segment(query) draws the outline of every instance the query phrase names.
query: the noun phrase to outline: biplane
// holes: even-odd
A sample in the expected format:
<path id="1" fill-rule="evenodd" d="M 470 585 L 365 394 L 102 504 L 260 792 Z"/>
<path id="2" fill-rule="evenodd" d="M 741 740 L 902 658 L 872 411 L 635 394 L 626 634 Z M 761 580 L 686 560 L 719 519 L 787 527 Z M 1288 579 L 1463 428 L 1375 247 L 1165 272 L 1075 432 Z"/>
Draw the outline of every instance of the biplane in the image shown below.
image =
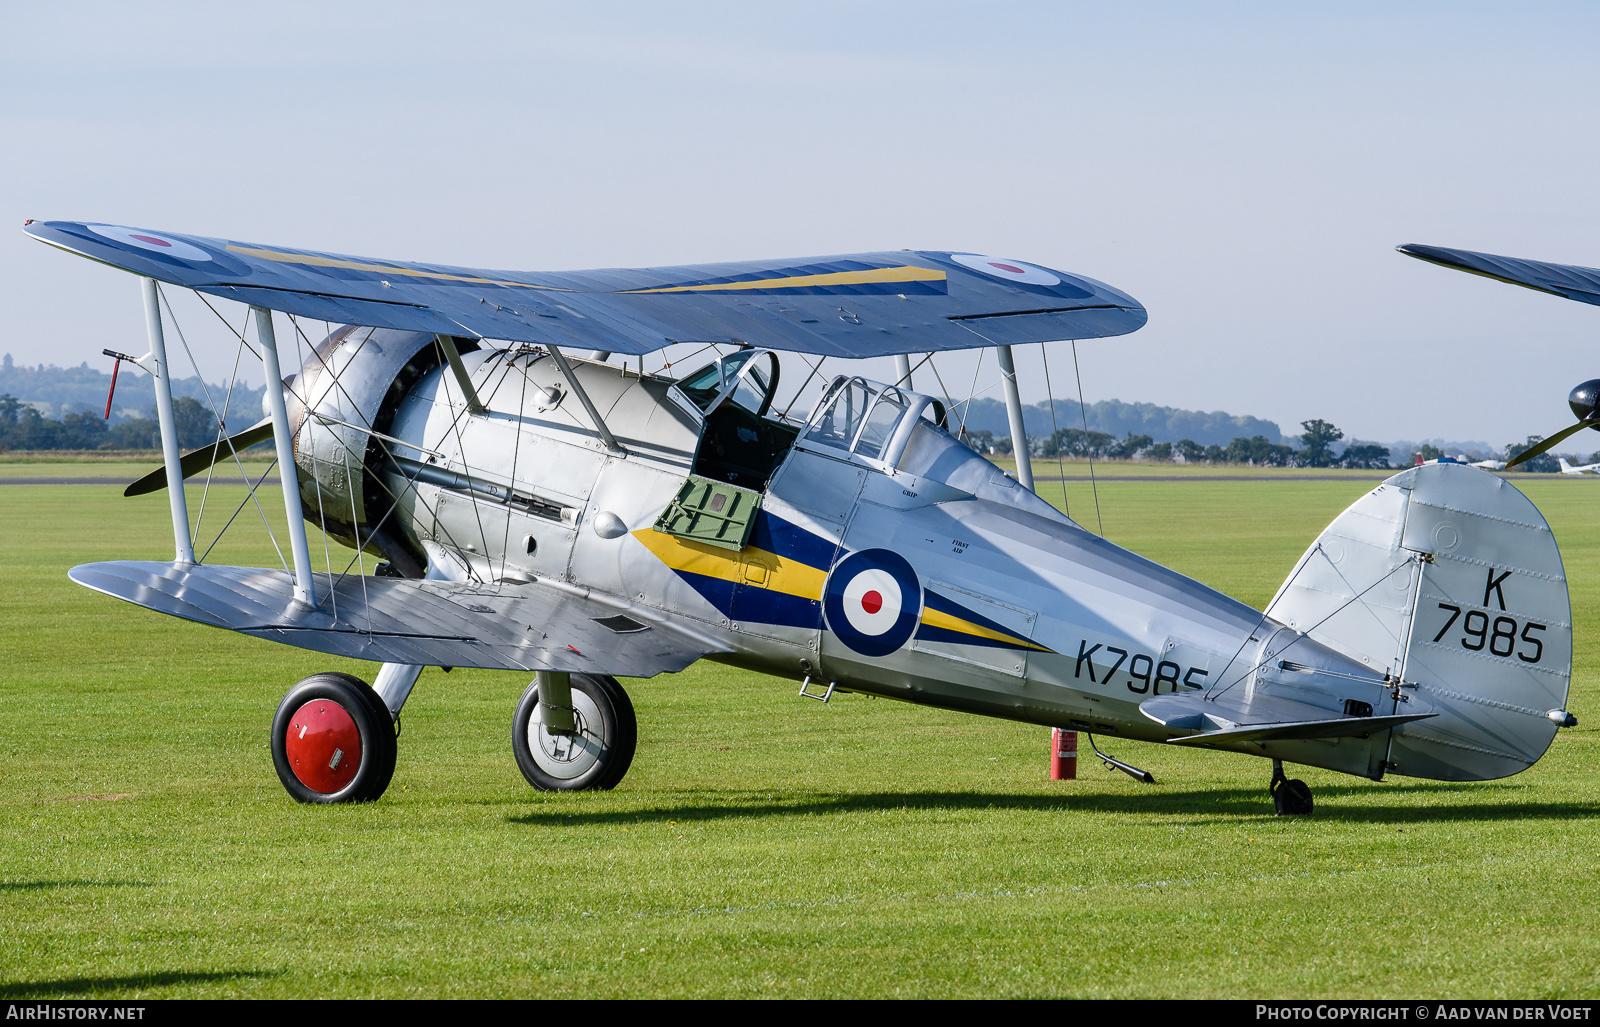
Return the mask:
<path id="1" fill-rule="evenodd" d="M 1457 464 L 1408 468 L 1357 501 L 1313 542 L 1264 612 L 1110 543 L 1035 494 L 1015 375 L 1014 347 L 1128 334 L 1148 317 L 1133 297 L 1095 280 L 1016 260 L 957 251 L 917 250 L 657 268 L 530 274 L 385 260 L 91 223 L 29 222 L 31 237 L 141 277 L 164 463 L 128 492 L 168 491 L 176 547 L 172 562 L 110 561 L 73 567 L 73 581 L 151 610 L 323 653 L 379 663 L 371 684 L 342 673 L 316 674 L 288 688 L 269 729 L 277 774 L 294 799 L 322 803 L 377 799 L 397 761 L 396 723 L 423 667 L 482 667 L 534 675 L 512 719 L 513 757 L 536 789 L 612 788 L 635 757 L 636 715 L 618 677 L 651 677 L 708 658 L 799 682 L 799 694 L 824 701 L 850 691 L 1089 733 L 1242 752 L 1273 760 L 1272 793 L 1279 813 L 1310 813 L 1311 791 L 1282 773 L 1285 760 L 1381 780 L 1388 773 L 1452 780 L 1500 778 L 1532 766 L 1563 724 L 1572 653 L 1568 595 L 1557 545 L 1535 506 L 1500 477 Z M 175 440 L 159 283 L 250 306 L 266 381 L 266 420 L 185 455 Z M 270 438 L 281 473 L 291 552 L 282 569 L 222 566 L 196 560 L 182 480 Z M 990 348 L 1002 370 L 1018 469 L 1010 475 L 962 442 L 944 397 L 913 390 L 910 355 Z M 790 359 L 895 357 L 895 381 L 837 374 L 807 411 L 788 417 L 775 403 Z M 290 375 L 280 365 L 274 312 L 331 327 Z M 689 374 L 647 373 L 629 359 L 691 341 L 722 348 Z M 353 572 L 313 569 L 307 524 L 355 551 Z"/>

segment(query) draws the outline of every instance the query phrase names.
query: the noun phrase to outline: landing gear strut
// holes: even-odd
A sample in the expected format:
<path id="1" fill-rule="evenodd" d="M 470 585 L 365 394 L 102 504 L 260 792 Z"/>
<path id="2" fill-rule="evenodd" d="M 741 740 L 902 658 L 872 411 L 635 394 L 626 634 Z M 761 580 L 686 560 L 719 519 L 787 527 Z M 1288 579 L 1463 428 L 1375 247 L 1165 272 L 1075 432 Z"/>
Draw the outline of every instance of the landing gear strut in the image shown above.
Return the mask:
<path id="1" fill-rule="evenodd" d="M 616 786 L 630 766 L 636 746 L 636 718 L 631 702 L 615 677 L 583 674 L 555 675 L 542 672 L 524 693 L 514 716 L 512 737 L 515 759 L 526 781 L 538 790 L 606 790 Z M 540 681 L 548 683 L 551 702 L 541 702 Z"/>
<path id="2" fill-rule="evenodd" d="M 1282 760 L 1273 760 L 1273 775 L 1269 787 L 1273 799 L 1276 814 L 1280 816 L 1299 815 L 1310 815 L 1313 811 L 1313 799 L 1311 791 L 1303 780 L 1285 778 Z"/>

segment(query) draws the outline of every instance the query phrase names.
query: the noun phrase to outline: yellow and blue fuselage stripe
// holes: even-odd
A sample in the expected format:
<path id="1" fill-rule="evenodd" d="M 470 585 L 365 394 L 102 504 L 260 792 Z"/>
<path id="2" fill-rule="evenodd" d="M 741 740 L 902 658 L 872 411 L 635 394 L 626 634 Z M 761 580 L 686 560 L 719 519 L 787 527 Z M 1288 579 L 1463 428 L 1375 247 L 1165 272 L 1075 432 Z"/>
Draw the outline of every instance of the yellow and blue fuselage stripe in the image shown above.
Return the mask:
<path id="1" fill-rule="evenodd" d="M 1020 635 L 929 587 L 924 589 L 922 617 L 916 637 L 928 641 L 948 642 L 992 648 L 1019 649 L 1044 652 L 1053 651 Z"/>
<path id="2" fill-rule="evenodd" d="M 736 623 L 773 625 L 813 630 L 823 627 L 822 597 L 829 570 L 842 554 L 839 544 L 764 510 L 758 513 L 749 546 L 738 552 L 689 541 L 648 528 L 632 533 L 649 550 L 729 620 Z M 931 641 L 1044 652 L 1053 652 L 931 588 L 923 588 L 921 618 L 915 637 Z"/>
<path id="3" fill-rule="evenodd" d="M 635 537 L 719 611 L 733 621 L 815 629 L 822 625 L 821 597 L 828 570 L 838 550 L 837 544 L 763 510 L 758 513 L 749 546 L 737 553 L 647 529 L 634 532 Z"/>

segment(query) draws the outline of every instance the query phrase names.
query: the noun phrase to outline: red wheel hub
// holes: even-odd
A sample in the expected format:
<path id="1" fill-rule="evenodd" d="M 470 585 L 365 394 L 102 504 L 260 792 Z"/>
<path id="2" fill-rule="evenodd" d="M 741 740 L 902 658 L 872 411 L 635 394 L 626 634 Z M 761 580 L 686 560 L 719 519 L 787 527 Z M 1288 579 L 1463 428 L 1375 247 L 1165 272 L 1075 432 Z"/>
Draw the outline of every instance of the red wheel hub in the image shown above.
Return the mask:
<path id="1" fill-rule="evenodd" d="M 318 793 L 331 794 L 344 788 L 353 780 L 361 762 L 361 743 L 359 729 L 350 714 L 340 705 L 332 700 L 320 699 L 305 703 L 291 718 L 286 739 L 286 752 L 292 771 L 302 784 Z"/>

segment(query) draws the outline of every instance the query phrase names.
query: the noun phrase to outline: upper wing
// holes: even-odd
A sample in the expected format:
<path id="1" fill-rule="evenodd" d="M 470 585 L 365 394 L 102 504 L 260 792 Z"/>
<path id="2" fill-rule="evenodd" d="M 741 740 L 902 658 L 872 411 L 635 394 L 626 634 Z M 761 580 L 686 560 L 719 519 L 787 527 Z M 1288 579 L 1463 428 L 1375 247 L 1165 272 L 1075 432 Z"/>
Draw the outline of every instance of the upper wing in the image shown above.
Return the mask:
<path id="1" fill-rule="evenodd" d="M 1396 248 L 1400 252 L 1429 262 L 1586 303 L 1600 305 L 1600 270 L 1419 244 L 1407 244 Z"/>
<path id="2" fill-rule="evenodd" d="M 68 574 L 77 583 L 158 612 L 320 652 L 378 662 L 533 671 L 582 672 L 637 677 L 680 671 L 707 653 L 726 651 L 725 645 L 696 633 L 689 625 L 664 620 L 659 611 L 624 610 L 581 595 L 537 583 L 493 585 L 349 575 L 334 582 L 328 574 L 315 574 L 320 605 L 313 610 L 295 602 L 292 577 L 287 571 L 213 565 L 182 566 L 159 562 L 115 561 L 75 566 Z"/>
<path id="3" fill-rule="evenodd" d="M 29 221 L 24 230 L 36 239 L 134 273 L 226 298 L 324 321 L 641 354 L 679 342 L 750 342 L 777 349 L 849 358 L 1121 335 L 1143 327 L 1148 314 L 1135 299 L 1100 282 L 1019 262 L 957 252 L 907 251 L 656 268 L 547 273 L 496 271 L 363 258 L 106 225 Z"/>

